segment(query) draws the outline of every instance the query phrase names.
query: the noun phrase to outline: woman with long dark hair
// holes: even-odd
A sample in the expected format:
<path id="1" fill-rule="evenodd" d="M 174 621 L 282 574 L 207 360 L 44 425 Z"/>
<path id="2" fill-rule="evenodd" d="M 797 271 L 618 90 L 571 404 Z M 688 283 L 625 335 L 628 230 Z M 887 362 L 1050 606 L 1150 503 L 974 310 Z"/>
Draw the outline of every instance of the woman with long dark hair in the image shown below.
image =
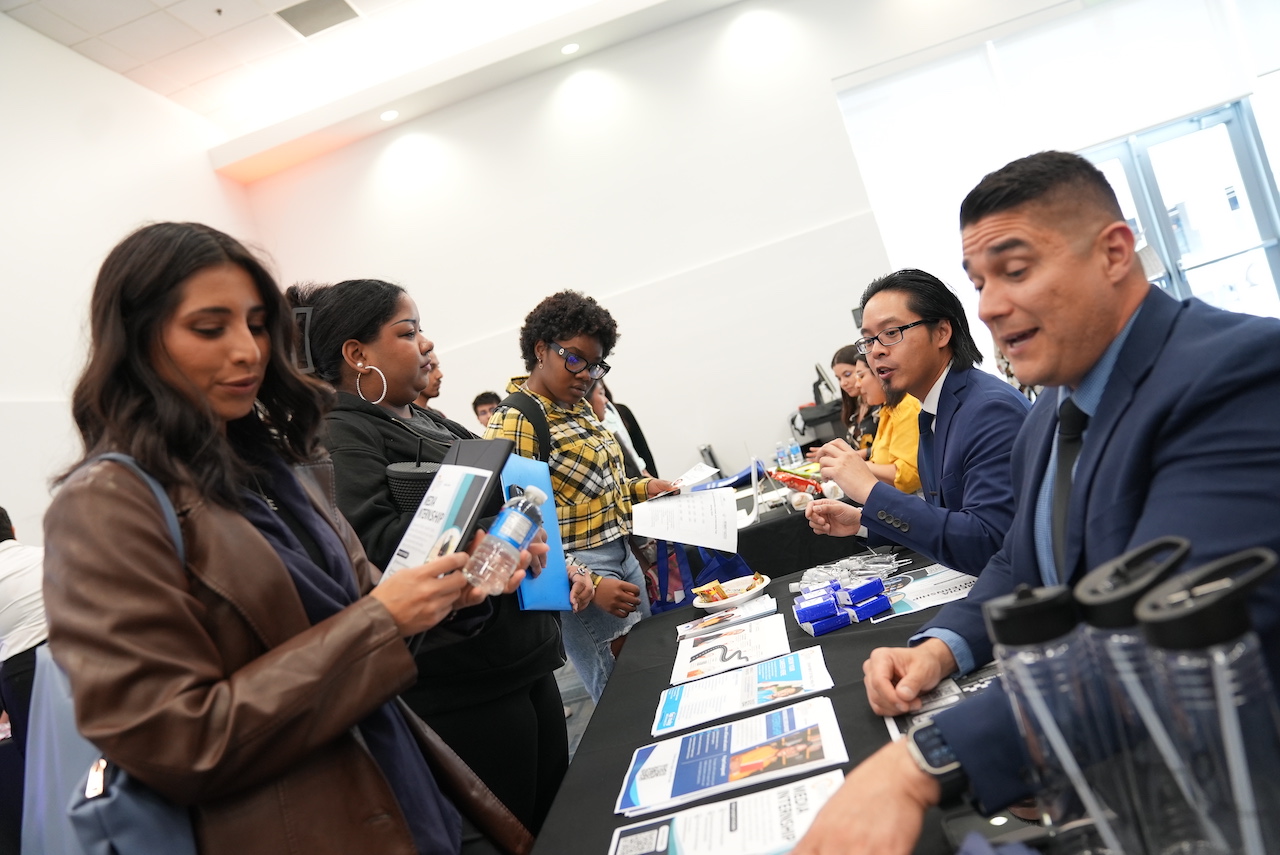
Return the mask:
<path id="1" fill-rule="evenodd" d="M 263 265 L 231 237 L 199 224 L 163 223 L 141 228 L 112 250 L 101 268 L 91 301 L 92 340 L 88 363 L 73 395 L 73 414 L 84 444 L 83 461 L 66 474 L 46 518 L 45 594 L 51 651 L 70 679 L 80 731 L 112 761 L 171 801 L 190 807 L 198 849 L 205 855 L 275 855 L 282 852 L 456 855 L 461 851 L 461 819 L 434 781 L 421 749 L 422 723 L 394 702 L 417 673 L 404 639 L 433 628 L 426 643 L 440 645 L 466 637 L 488 611 L 485 598 L 456 572 L 468 558 L 463 552 L 398 572 L 373 588 L 379 575 L 332 501 L 332 471 L 317 442 L 326 397 L 291 365 L 292 320 L 287 304 Z M 186 562 L 181 564 L 159 503 L 143 480 L 118 462 L 93 459 L 107 451 L 128 453 L 163 486 L 179 517 Z"/>
<path id="2" fill-rule="evenodd" d="M 413 402 L 427 384 L 434 366 L 433 343 L 424 335 L 418 306 L 402 286 L 368 278 L 325 285 L 291 286 L 286 296 L 294 307 L 311 309 L 308 339 L 316 375 L 334 387 L 337 399 L 326 419 L 324 442 L 333 459 L 337 483 L 337 501 L 375 564 L 388 562 L 417 509 L 399 504 L 387 476 L 387 465 L 420 460 L 439 463 L 456 440 L 476 438 L 465 428 Z M 452 646 L 446 655 L 428 649 L 417 656 L 418 682 L 401 696 L 479 775 L 499 799 L 535 834 L 540 828 L 568 766 L 568 745 L 564 709 L 553 673 L 563 662 L 560 628 L 555 612 L 521 610 L 515 594 L 493 598 L 494 613 L 475 636 Z M 584 609 L 595 593 L 586 574 L 569 571 L 577 606 Z"/>
<path id="3" fill-rule="evenodd" d="M 863 433 L 859 428 L 868 414 L 868 408 L 859 392 L 858 381 L 855 375 L 858 352 L 854 345 L 847 345 L 836 351 L 832 358 L 831 367 L 840 389 L 841 397 L 841 424 L 846 430 L 845 440 L 855 449 L 862 448 L 861 440 Z"/>

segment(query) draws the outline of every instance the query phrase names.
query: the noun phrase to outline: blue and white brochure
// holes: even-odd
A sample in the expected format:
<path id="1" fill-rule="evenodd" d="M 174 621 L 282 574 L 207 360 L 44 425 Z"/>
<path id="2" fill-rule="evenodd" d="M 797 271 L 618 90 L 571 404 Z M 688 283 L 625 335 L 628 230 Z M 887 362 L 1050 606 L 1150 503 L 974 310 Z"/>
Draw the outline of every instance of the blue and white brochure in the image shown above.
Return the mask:
<path id="1" fill-rule="evenodd" d="M 783 855 L 790 852 L 807 831 L 817 813 L 843 782 L 844 776 L 840 770 L 831 770 L 812 777 L 765 790 L 699 806 L 615 829 L 608 855 Z"/>
<path id="2" fill-rule="evenodd" d="M 822 648 L 815 646 L 743 668 L 668 689 L 662 693 L 651 732 L 652 736 L 662 736 L 735 714 L 798 698 L 832 688 L 834 684 L 826 667 Z"/>
<path id="3" fill-rule="evenodd" d="M 819 696 L 799 703 L 720 726 L 696 731 L 639 748 L 633 756 L 614 810 L 627 816 L 638 816 L 687 804 L 707 797 L 777 779 L 795 776 L 846 763 L 848 757 L 830 698 Z"/>

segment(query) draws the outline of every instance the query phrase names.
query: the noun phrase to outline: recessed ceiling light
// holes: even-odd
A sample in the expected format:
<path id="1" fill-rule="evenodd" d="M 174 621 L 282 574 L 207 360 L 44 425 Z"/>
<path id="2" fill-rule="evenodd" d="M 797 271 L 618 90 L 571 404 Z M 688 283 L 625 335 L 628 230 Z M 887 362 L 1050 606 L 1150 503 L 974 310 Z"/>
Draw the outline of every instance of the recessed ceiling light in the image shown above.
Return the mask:
<path id="1" fill-rule="evenodd" d="M 997 816 L 990 819 L 990 824 L 997 826 L 1002 826 L 1008 822 L 1008 818 L 1003 816 Z"/>
<path id="2" fill-rule="evenodd" d="M 569 43 L 562 47 L 561 52 L 565 55 L 570 55 L 576 53 L 580 48 L 579 44 L 575 43 Z"/>
<path id="3" fill-rule="evenodd" d="M 388 110 L 380 114 L 380 120 L 387 122 L 394 121 L 399 115 L 398 111 L 394 110 Z"/>

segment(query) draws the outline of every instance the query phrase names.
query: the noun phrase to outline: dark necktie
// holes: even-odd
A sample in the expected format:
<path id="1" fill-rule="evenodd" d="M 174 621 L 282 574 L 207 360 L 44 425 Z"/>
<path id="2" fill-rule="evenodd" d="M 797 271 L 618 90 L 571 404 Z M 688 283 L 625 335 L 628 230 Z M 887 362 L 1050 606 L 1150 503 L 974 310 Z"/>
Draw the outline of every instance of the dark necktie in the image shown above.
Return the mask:
<path id="1" fill-rule="evenodd" d="M 1069 397 L 1060 407 L 1057 443 L 1057 452 L 1052 509 L 1052 532 L 1054 557 L 1060 580 L 1065 584 L 1070 582 L 1071 568 L 1066 566 L 1066 532 L 1073 478 L 1073 470 L 1081 449 L 1083 434 L 1090 418 Z"/>
<path id="2" fill-rule="evenodd" d="M 933 484 L 934 468 L 934 434 L 932 430 L 934 415 L 922 409 L 919 415 L 919 441 L 917 466 L 920 477 L 925 500 L 934 504 L 938 504 L 936 485 Z"/>

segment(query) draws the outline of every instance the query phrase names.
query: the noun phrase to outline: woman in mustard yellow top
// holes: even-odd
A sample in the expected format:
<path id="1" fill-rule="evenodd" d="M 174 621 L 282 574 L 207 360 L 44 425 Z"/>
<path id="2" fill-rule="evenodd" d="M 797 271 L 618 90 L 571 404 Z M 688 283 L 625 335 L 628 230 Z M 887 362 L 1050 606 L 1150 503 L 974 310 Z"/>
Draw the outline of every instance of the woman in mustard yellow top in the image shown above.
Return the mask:
<path id="1" fill-rule="evenodd" d="M 898 401 L 888 400 L 881 409 L 876 436 L 867 457 L 869 468 L 880 480 L 906 493 L 916 493 L 921 487 L 917 463 L 920 402 L 909 394 L 904 394 Z M 865 371 L 861 380 L 862 385 L 880 383 L 874 374 Z"/>

